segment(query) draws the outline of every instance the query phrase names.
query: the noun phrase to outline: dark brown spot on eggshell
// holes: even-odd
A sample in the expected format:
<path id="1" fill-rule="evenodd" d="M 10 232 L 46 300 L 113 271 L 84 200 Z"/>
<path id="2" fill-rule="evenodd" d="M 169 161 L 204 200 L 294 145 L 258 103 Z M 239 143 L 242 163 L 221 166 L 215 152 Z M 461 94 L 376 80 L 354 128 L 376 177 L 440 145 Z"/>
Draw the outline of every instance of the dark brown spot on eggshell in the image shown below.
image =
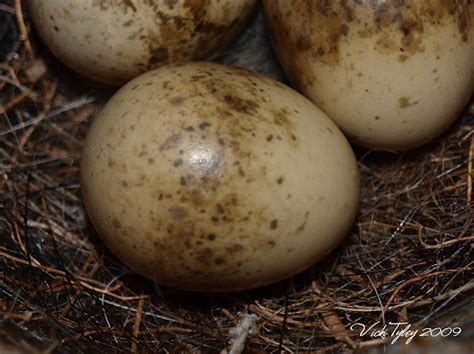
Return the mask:
<path id="1" fill-rule="evenodd" d="M 404 108 L 405 108 L 418 104 L 418 101 L 412 101 L 410 97 L 400 97 L 399 100 L 399 107 L 403 109 Z"/>
<path id="2" fill-rule="evenodd" d="M 200 130 L 204 130 L 212 125 L 208 122 L 203 122 L 199 124 L 199 128 Z"/>
<path id="3" fill-rule="evenodd" d="M 167 150 L 175 148 L 181 140 L 182 139 L 182 135 L 179 133 L 175 133 L 168 137 L 163 144 L 160 145 L 159 149 L 162 150 Z"/>
<path id="4" fill-rule="evenodd" d="M 212 234 L 208 234 L 207 237 L 208 240 L 213 241 L 216 239 L 216 235 L 211 233 Z"/>
<path id="5" fill-rule="evenodd" d="M 175 96 L 170 99 L 170 103 L 173 105 L 180 105 L 185 99 L 184 97 L 180 96 Z"/>
<path id="6" fill-rule="evenodd" d="M 116 229 L 117 227 L 117 229 L 122 227 L 120 221 L 118 219 L 114 218 L 113 217 L 112 224 Z"/>
<path id="7" fill-rule="evenodd" d="M 270 226 L 271 229 L 274 230 L 278 227 L 278 220 L 275 219 L 271 221 Z"/>

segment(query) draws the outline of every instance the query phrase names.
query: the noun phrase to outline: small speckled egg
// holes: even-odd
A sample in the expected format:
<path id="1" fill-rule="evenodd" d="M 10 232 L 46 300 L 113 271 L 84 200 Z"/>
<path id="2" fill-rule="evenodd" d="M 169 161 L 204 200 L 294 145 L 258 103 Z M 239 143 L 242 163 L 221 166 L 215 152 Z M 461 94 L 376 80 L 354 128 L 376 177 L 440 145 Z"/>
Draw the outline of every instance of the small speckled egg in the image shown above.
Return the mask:
<path id="1" fill-rule="evenodd" d="M 328 253 L 342 240 L 352 223 L 358 208 L 359 194 L 359 177 L 358 166 L 350 146 L 335 124 L 309 100 L 281 83 L 242 69 L 205 62 L 172 64 L 141 75 L 122 88 L 106 105 L 100 115 L 93 123 L 85 143 L 81 167 L 81 183 L 85 206 L 96 229 L 111 250 L 134 270 L 164 285 L 194 291 L 232 291 L 257 287 L 286 278 L 309 267 Z"/>
<path id="2" fill-rule="evenodd" d="M 425 1 L 411 0 L 336 1 L 314 0 L 264 0 L 266 19 L 273 36 L 277 53 L 284 69 L 295 87 L 308 97 L 332 118 L 351 140 L 360 145 L 388 150 L 403 150 L 419 146 L 435 138 L 450 126 L 462 110 L 472 93 L 474 81 L 474 27 L 472 23 L 474 2 L 467 0 L 429 0 Z"/>
<path id="3" fill-rule="evenodd" d="M 30 11 L 37 31 L 54 54 L 67 65 L 76 71 L 92 79 L 111 84 L 121 84 L 142 73 L 165 63 L 204 58 L 227 45 L 245 22 L 254 7 L 256 0 L 147 0 L 29 0 Z"/>

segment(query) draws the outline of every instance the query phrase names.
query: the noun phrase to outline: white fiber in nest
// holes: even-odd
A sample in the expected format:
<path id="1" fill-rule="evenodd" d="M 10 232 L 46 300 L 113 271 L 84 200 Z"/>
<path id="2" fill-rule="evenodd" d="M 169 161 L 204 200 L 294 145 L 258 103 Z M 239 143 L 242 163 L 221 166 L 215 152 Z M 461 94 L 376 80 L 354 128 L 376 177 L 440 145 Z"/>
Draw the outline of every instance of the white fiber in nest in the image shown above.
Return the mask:
<path id="1" fill-rule="evenodd" d="M 256 314 L 239 313 L 240 318 L 241 318 L 237 326 L 233 327 L 228 331 L 231 336 L 230 344 L 230 348 L 228 351 L 225 349 L 221 351 L 221 354 L 239 354 L 243 352 L 245 345 L 246 340 L 249 335 L 252 335 L 257 333 L 256 323 L 259 318 Z"/>

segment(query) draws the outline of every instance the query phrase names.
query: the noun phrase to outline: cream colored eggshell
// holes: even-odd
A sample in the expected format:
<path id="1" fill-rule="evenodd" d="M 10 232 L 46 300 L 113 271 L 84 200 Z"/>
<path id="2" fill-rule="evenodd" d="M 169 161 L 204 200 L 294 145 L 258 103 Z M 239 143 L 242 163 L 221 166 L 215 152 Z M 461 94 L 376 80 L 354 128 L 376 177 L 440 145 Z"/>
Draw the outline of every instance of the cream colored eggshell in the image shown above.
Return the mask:
<path id="1" fill-rule="evenodd" d="M 81 183 L 85 205 L 92 221 L 104 241 L 117 256 L 136 271 L 162 284 L 182 289 L 200 291 L 223 291 L 249 289 L 281 280 L 305 269 L 326 255 L 342 240 L 352 223 L 358 208 L 359 194 L 359 174 L 356 160 L 349 144 L 333 122 L 306 98 L 280 83 L 242 69 L 204 62 L 166 66 L 144 74 L 131 81 L 110 100 L 92 126 L 85 142 L 81 167 Z"/>
<path id="2" fill-rule="evenodd" d="M 474 36 L 472 22 L 474 2 L 463 0 L 444 1 L 440 0 L 419 1 L 415 0 L 364 1 L 330 2 L 317 0 L 309 1 L 265 0 L 264 4 L 266 15 L 282 65 L 296 87 L 326 112 L 353 141 L 361 145 L 390 150 L 401 150 L 419 146 L 435 138 L 452 124 L 464 107 L 472 93 L 474 81 Z"/>
<path id="3" fill-rule="evenodd" d="M 67 65 L 83 75 L 96 80 L 113 84 L 121 84 L 143 72 L 168 62 L 186 61 L 191 59 L 204 58 L 226 45 L 242 26 L 254 7 L 256 0 L 185 0 L 181 1 L 171 0 L 166 1 L 158 0 L 147 1 L 137 0 L 30 0 L 30 11 L 37 31 L 53 53 Z"/>

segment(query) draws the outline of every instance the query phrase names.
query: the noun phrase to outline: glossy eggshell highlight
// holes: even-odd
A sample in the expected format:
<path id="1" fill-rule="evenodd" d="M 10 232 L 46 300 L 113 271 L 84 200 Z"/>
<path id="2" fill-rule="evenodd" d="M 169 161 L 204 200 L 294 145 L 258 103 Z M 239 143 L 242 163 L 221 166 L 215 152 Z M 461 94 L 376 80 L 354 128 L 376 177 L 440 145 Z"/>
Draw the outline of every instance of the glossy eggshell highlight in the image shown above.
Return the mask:
<path id="1" fill-rule="evenodd" d="M 307 268 L 330 252 L 342 239 L 350 227 L 358 208 L 359 192 L 358 166 L 350 146 L 333 122 L 307 99 L 283 84 L 245 70 L 210 63 L 199 62 L 163 67 L 147 73 L 131 81 L 112 98 L 92 125 L 85 144 L 81 168 L 82 189 L 85 205 L 92 221 L 104 241 L 117 256 L 136 271 L 164 285 L 193 291 L 230 291 L 247 289 L 271 283 L 288 277 Z"/>
<path id="2" fill-rule="evenodd" d="M 228 44 L 245 22 L 254 7 L 256 0 L 188 0 L 180 1 L 104 0 L 30 0 L 29 5 L 35 28 L 53 53 L 67 65 L 76 71 L 92 79 L 111 84 L 121 84 L 142 73 L 165 63 L 183 61 L 207 57 Z"/>
<path id="3" fill-rule="evenodd" d="M 390 150 L 402 150 L 419 146 L 435 138 L 452 124 L 464 107 L 472 93 L 474 81 L 474 36 L 472 22 L 474 2 L 466 0 L 431 0 L 427 1 L 409 0 L 368 1 L 278 0 L 265 0 L 264 5 L 267 22 L 272 33 L 276 49 L 282 65 L 295 87 L 307 96 L 333 119 L 352 141 L 364 146 Z"/>

